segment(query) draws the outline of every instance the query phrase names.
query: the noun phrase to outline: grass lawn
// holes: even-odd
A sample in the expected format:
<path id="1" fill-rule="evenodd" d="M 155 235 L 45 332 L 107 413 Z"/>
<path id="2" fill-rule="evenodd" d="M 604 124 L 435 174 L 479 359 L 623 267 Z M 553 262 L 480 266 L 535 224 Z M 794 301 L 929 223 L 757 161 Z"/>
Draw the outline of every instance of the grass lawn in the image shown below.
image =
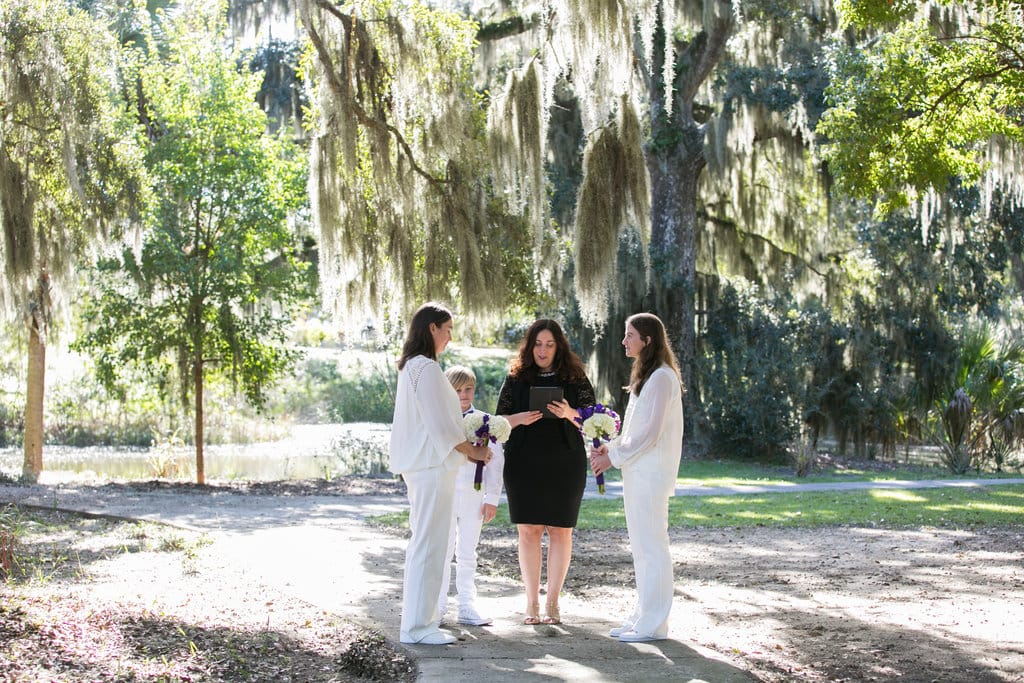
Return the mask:
<path id="1" fill-rule="evenodd" d="M 861 481 L 924 480 L 930 479 L 955 480 L 986 478 L 1014 478 L 1022 476 L 1020 472 L 973 472 L 963 475 L 953 475 L 946 468 L 914 466 L 896 464 L 879 470 L 858 467 L 856 463 L 820 467 L 808 476 L 796 477 L 792 466 L 774 466 L 722 460 L 684 460 L 680 467 L 677 485 L 688 486 L 728 486 L 749 484 L 810 483 L 822 482 Z M 612 469 L 609 473 L 613 475 L 610 480 L 621 480 L 620 471 Z"/>
<path id="2" fill-rule="evenodd" d="M 762 526 L 811 527 L 844 525 L 889 528 L 925 527 L 960 528 L 984 525 L 1024 525 L 1024 485 L 992 485 L 973 488 L 937 488 L 906 490 L 894 489 L 782 493 L 716 496 L 682 496 L 671 499 L 669 509 L 671 527 L 749 527 Z M 625 517 L 621 498 L 609 498 L 583 500 L 578 529 L 625 529 Z M 405 526 L 408 522 L 408 512 L 401 512 L 372 518 L 377 523 L 389 526 Z M 493 526 L 511 527 L 506 506 L 501 504 Z"/>

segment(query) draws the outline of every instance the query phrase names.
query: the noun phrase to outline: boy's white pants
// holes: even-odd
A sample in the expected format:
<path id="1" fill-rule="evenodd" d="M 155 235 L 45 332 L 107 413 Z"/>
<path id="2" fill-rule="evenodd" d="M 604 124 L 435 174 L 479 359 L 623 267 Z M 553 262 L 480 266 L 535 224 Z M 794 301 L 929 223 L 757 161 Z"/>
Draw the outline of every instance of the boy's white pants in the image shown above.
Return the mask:
<path id="1" fill-rule="evenodd" d="M 456 562 L 456 586 L 458 607 L 461 613 L 475 611 L 477 594 L 475 580 L 477 561 L 477 548 L 483 523 L 482 508 L 486 492 L 468 488 L 458 487 L 455 492 L 453 510 L 453 520 L 444 564 L 440 595 L 438 604 L 439 612 L 442 616 L 446 613 L 451 574 L 451 559 L 454 553 Z"/>
<path id="2" fill-rule="evenodd" d="M 625 624 L 640 634 L 661 638 L 667 637 L 669 614 L 672 606 L 674 590 L 674 579 L 668 531 L 668 503 L 672 490 L 658 474 L 647 473 L 627 467 L 622 472 L 624 505 L 628 534 L 633 557 L 637 588 L 637 602 L 633 613 Z"/>
<path id="3" fill-rule="evenodd" d="M 400 633 L 401 642 L 417 642 L 438 631 L 441 617 L 437 610 L 437 600 L 447 559 L 446 552 L 452 525 L 452 509 L 457 470 L 440 467 L 403 473 L 410 505 L 409 520 L 411 535 L 406 551 Z"/>

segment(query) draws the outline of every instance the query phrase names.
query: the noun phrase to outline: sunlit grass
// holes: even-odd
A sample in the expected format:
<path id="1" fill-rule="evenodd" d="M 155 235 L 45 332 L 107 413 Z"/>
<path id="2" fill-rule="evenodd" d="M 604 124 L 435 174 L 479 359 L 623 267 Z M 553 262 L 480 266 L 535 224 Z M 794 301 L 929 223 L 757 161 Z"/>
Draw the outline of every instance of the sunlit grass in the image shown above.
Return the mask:
<path id="1" fill-rule="evenodd" d="M 680 464 L 677 486 L 687 487 L 724 487 L 749 485 L 777 485 L 807 483 L 824 483 L 845 481 L 950 480 L 1009 478 L 1018 478 L 1023 475 L 1018 471 L 998 473 L 973 471 L 963 475 L 953 475 L 944 467 L 901 465 L 891 470 L 879 471 L 841 466 L 831 466 L 817 470 L 806 477 L 797 477 L 793 466 L 706 459 L 693 460 L 685 459 Z M 606 480 L 610 482 L 621 482 L 621 472 L 614 468 L 605 473 Z"/>
<path id="2" fill-rule="evenodd" d="M 670 526 L 675 527 L 813 527 L 842 525 L 890 528 L 925 527 L 957 528 L 984 525 L 1024 525 L 1024 485 L 993 486 L 901 490 L 897 489 L 783 493 L 713 496 L 681 496 L 671 499 L 669 506 Z M 584 499 L 578 529 L 625 529 L 625 517 L 621 498 Z M 405 527 L 409 521 L 407 511 L 374 517 L 373 522 L 386 526 Z M 492 526 L 509 527 L 507 505 L 502 505 Z"/>
<path id="3" fill-rule="evenodd" d="M 721 460 L 684 460 L 679 467 L 678 485 L 690 487 L 699 486 L 710 487 L 744 485 L 760 485 L 848 481 L 879 481 L 940 479 L 959 480 L 981 478 L 997 478 L 1020 477 L 1020 472 L 995 473 L 973 472 L 963 475 L 953 475 L 944 467 L 900 466 L 893 470 L 881 471 L 831 466 L 814 472 L 806 477 L 796 477 L 793 467 L 781 465 L 777 466 Z"/>

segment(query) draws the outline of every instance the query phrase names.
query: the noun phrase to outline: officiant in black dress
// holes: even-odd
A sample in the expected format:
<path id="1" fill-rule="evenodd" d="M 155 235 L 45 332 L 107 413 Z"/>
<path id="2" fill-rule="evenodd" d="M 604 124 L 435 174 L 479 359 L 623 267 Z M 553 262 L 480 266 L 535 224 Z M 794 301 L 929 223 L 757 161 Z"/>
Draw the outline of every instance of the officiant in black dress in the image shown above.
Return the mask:
<path id="1" fill-rule="evenodd" d="M 513 429 L 505 448 L 504 480 L 511 521 L 517 525 L 519 544 L 519 562 L 527 597 L 525 624 L 560 623 L 559 596 L 571 561 L 572 531 L 576 524 L 587 476 L 587 454 L 576 420 L 580 408 L 596 403 L 595 394 L 581 361 L 571 349 L 560 325 L 552 319 L 539 319 L 530 327 L 500 391 L 496 412 L 508 418 Z M 533 387 L 561 388 L 562 398 L 543 404 L 543 410 L 531 409 L 531 391 Z M 539 610 L 539 592 L 542 564 L 542 542 L 545 531 L 548 536 L 546 609 L 542 620 Z"/>

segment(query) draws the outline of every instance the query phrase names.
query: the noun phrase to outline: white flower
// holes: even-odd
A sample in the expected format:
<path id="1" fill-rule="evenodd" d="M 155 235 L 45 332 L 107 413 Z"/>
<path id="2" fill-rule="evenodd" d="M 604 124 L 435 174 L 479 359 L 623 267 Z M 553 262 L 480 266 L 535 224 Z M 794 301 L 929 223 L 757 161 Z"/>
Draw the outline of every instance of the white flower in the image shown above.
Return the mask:
<path id="1" fill-rule="evenodd" d="M 582 432 L 589 440 L 601 439 L 608 440 L 616 434 L 616 422 L 613 417 L 604 413 L 596 413 L 585 419 L 582 425 Z"/>
<path id="2" fill-rule="evenodd" d="M 505 417 L 490 415 L 480 411 L 474 411 L 465 415 L 463 419 L 465 437 L 472 443 L 476 445 L 483 445 L 490 441 L 495 441 L 503 444 L 509 437 L 511 429 L 510 425 Z"/>
<path id="3" fill-rule="evenodd" d="M 511 431 L 511 426 L 507 419 L 499 415 L 495 415 L 490 417 L 490 435 L 499 443 L 505 443 L 509 438 Z"/>

